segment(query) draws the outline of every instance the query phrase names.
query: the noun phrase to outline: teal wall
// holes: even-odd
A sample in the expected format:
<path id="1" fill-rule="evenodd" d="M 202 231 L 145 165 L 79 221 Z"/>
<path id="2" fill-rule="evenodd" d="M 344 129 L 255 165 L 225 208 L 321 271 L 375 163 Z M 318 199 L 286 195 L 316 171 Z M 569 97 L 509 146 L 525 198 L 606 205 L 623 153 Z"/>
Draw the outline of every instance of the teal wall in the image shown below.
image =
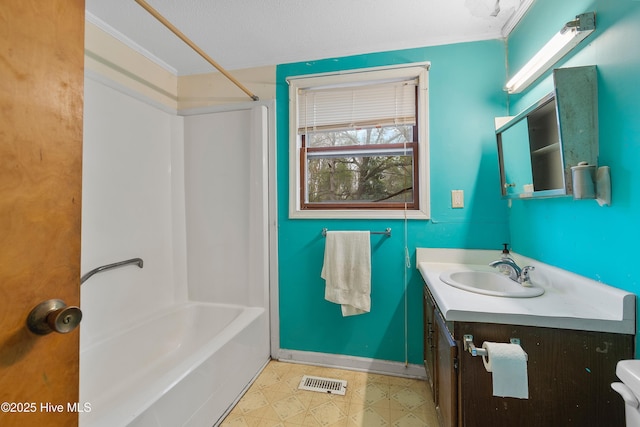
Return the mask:
<path id="1" fill-rule="evenodd" d="M 640 0 L 538 0 L 504 45 L 502 41 L 484 41 L 280 65 L 277 69 L 277 95 L 280 330 L 281 348 L 366 357 L 404 362 L 404 223 L 397 220 L 288 220 L 288 88 L 285 77 L 412 62 L 431 61 L 430 84 L 431 221 L 409 221 L 407 246 L 412 257 L 412 267 L 407 270 L 409 363 L 422 363 L 421 279 L 415 268 L 415 247 L 498 248 L 503 241 L 510 241 L 516 252 L 635 293 L 639 292 L 639 272 L 635 268 L 640 238 L 640 172 L 637 164 L 640 159 Z M 520 111 L 553 89 L 549 72 L 523 93 L 507 97 L 502 90 L 506 78 L 505 61 L 511 76 L 567 21 L 587 10 L 597 12 L 597 30 L 557 66 L 598 65 L 600 164 L 611 166 L 613 204 L 609 207 L 599 207 L 595 201 L 574 201 L 570 197 L 538 200 L 514 200 L 510 209 L 500 197 L 493 117 Z M 321 229 L 394 229 L 393 238 L 372 237 L 372 313 L 343 319 L 338 306 L 324 301 L 324 282 L 320 277 L 324 247 Z M 453 210 L 450 206 L 450 189 L 465 190 L 465 209 Z"/>
<path id="2" fill-rule="evenodd" d="M 640 125 L 640 2 L 632 0 L 576 0 L 559 2 L 554 0 L 538 0 L 510 37 L 508 43 L 509 68 L 514 72 L 568 21 L 578 14 L 591 11 L 596 11 L 596 31 L 555 67 L 597 65 L 598 74 L 599 146 L 599 164 L 611 166 L 612 202 L 611 207 L 601 207 L 593 200 L 574 201 L 571 197 L 554 199 L 514 201 L 509 213 L 511 241 L 515 251 L 542 261 L 635 293 L 640 291 L 640 271 L 635 268 L 638 262 L 640 233 Z M 510 97 L 511 112 L 515 113 L 552 90 L 552 81 L 548 73 L 525 92 Z"/>
<path id="3" fill-rule="evenodd" d="M 493 119 L 506 113 L 506 96 L 502 90 L 505 80 L 505 46 L 503 41 L 493 40 L 280 65 L 277 69 L 277 121 L 280 329 L 280 347 L 285 349 L 348 355 L 404 362 L 404 294 L 405 290 L 404 223 L 399 220 L 332 220 L 288 219 L 289 152 L 287 77 L 335 71 L 415 62 L 430 61 L 432 65 L 429 73 L 431 221 L 409 220 L 407 247 L 413 264 L 407 271 L 408 363 L 422 363 L 422 281 L 415 267 L 415 247 L 495 248 L 498 256 L 501 243 L 508 240 L 507 204 L 501 199 Z M 320 277 L 324 250 L 323 227 L 335 230 L 382 230 L 387 227 L 393 228 L 393 237 L 372 236 L 372 306 L 370 314 L 342 318 L 339 306 L 324 300 L 324 281 Z M 450 208 L 450 192 L 453 188 L 465 190 L 465 209 Z"/>

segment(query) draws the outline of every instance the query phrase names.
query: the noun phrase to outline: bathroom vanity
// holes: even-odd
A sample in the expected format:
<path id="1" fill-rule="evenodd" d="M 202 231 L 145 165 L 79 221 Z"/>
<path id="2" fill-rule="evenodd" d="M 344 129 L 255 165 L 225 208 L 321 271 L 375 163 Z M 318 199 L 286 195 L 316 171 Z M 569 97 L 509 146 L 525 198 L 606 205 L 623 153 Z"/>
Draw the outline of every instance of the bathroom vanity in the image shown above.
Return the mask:
<path id="1" fill-rule="evenodd" d="M 520 298 L 485 295 L 451 286 L 439 279 L 442 273 L 453 270 L 493 271 L 487 264 L 499 258 L 499 251 L 436 249 L 418 249 L 418 268 L 424 280 L 424 361 L 429 384 L 432 389 L 441 427 L 528 426 L 624 426 L 624 403 L 609 385 L 616 380 L 615 370 L 618 360 L 634 358 L 635 310 L 635 295 L 524 257 L 514 256 L 519 266 L 532 265 L 536 268 L 531 274 L 531 283 L 544 288 L 544 294 L 531 298 Z M 509 343 L 512 338 L 518 339 L 527 356 L 529 399 L 494 397 L 492 390 L 492 374 L 486 371 L 481 357 L 464 350 L 464 335 L 471 335 L 476 347 L 481 348 L 484 341 Z"/>

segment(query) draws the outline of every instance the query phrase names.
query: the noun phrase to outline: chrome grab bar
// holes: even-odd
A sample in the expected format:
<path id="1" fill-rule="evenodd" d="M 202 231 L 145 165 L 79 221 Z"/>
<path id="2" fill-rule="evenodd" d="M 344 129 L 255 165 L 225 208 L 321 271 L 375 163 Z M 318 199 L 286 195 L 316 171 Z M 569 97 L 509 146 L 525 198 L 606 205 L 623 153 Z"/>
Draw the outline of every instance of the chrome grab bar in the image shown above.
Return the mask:
<path id="1" fill-rule="evenodd" d="M 136 264 L 139 268 L 143 268 L 143 261 L 140 257 L 127 260 L 123 261 L 105 265 L 96 268 L 90 271 L 81 277 L 80 283 L 82 284 L 92 276 L 100 272 L 132 264 Z"/>

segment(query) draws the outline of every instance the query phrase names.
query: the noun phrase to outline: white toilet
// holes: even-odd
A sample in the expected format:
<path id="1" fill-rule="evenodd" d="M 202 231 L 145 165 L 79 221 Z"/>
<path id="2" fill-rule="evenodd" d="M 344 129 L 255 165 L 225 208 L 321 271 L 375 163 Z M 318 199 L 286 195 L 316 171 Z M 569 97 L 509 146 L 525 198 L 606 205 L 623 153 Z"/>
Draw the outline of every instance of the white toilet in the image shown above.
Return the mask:
<path id="1" fill-rule="evenodd" d="M 616 372 L 617 377 L 623 382 L 612 383 L 611 387 L 623 397 L 625 403 L 626 427 L 640 427 L 640 360 L 622 360 L 617 363 Z"/>

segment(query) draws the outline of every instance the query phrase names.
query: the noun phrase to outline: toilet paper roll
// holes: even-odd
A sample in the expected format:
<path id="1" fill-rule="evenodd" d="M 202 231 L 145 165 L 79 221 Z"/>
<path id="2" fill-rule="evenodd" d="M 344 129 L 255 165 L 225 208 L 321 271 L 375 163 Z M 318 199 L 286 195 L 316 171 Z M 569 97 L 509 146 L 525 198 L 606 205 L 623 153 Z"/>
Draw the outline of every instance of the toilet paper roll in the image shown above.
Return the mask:
<path id="1" fill-rule="evenodd" d="M 483 363 L 487 371 L 492 373 L 493 389 L 493 395 L 500 397 L 511 397 L 523 399 L 529 399 L 528 386 L 527 356 L 523 349 L 517 344 L 497 343 L 484 341 L 482 347 L 487 350 L 487 355 L 483 357 Z"/>

